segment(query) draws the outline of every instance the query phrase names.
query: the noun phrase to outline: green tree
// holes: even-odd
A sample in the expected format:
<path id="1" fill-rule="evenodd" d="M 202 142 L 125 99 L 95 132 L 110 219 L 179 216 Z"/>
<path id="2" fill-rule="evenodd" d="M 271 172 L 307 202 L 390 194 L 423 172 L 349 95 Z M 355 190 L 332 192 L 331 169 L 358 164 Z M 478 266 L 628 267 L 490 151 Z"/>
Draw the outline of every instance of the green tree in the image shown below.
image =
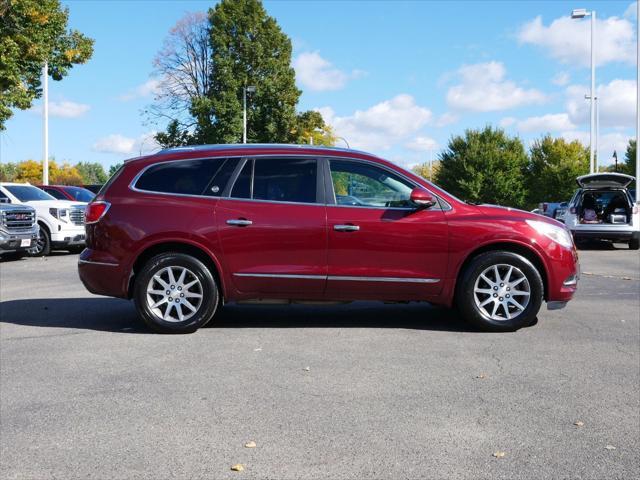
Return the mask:
<path id="1" fill-rule="evenodd" d="M 436 183 L 453 194 L 469 201 L 498 204 L 522 208 L 526 202 L 526 191 L 523 175 L 529 162 L 523 145 L 520 139 L 508 136 L 503 130 L 488 126 L 481 130 L 466 130 L 464 136 L 451 137 L 446 150 L 440 154 L 440 167 L 437 174 Z"/>
<path id="2" fill-rule="evenodd" d="M 123 163 L 116 163 L 118 164 L 111 165 L 108 172 L 108 177 L 110 177 L 114 175 L 123 165 Z"/>
<path id="3" fill-rule="evenodd" d="M 247 111 L 248 123 L 248 139 L 252 142 L 289 142 L 296 125 L 296 107 L 301 91 L 295 86 L 295 72 L 291 65 L 292 44 L 289 38 L 281 29 L 274 18 L 270 17 L 259 0 L 223 0 L 209 11 L 210 29 L 210 42 L 213 53 L 212 60 L 211 86 L 208 99 L 193 106 L 193 112 L 198 121 L 200 140 L 209 143 L 232 143 L 241 141 L 243 126 L 243 86 L 255 86 L 256 90 L 249 98 Z"/>
<path id="4" fill-rule="evenodd" d="M 440 161 L 434 161 L 431 165 L 427 162 L 413 166 L 411 170 L 416 174 L 427 180 L 436 179 L 440 168 Z"/>
<path id="5" fill-rule="evenodd" d="M 0 130 L 4 130 L 6 121 L 12 116 L 11 108 L 27 109 L 31 107 L 33 100 L 41 96 L 41 72 L 43 64 L 48 60 L 48 73 L 55 80 L 61 80 L 73 65 L 86 62 L 93 54 L 93 41 L 76 30 L 67 30 L 68 9 L 61 7 L 59 0 L 0 0 Z"/>
<path id="6" fill-rule="evenodd" d="M 575 181 L 576 177 L 589 173 L 589 150 L 578 141 L 568 142 L 561 138 L 554 138 L 547 135 L 535 141 L 530 150 L 530 162 L 527 173 L 528 206 L 534 206 L 543 201 L 568 201 L 577 187 Z"/>
<path id="7" fill-rule="evenodd" d="M 17 164 L 10 162 L 8 163 L 0 163 L 0 181 L 5 182 L 13 182 L 17 176 Z"/>
<path id="8" fill-rule="evenodd" d="M 293 142 L 299 144 L 306 144 L 311 143 L 315 145 L 334 146 L 336 141 L 336 137 L 330 125 L 326 124 L 320 112 L 310 110 L 303 112 L 297 114 L 295 127 L 291 133 Z"/>
<path id="9" fill-rule="evenodd" d="M 629 175 L 636 176 L 636 152 L 637 144 L 636 140 L 631 139 L 628 144 L 625 155 L 625 160 L 622 166 L 621 172 Z"/>
<path id="10" fill-rule="evenodd" d="M 108 177 L 103 167 L 100 163 L 96 162 L 80 162 L 75 165 L 75 167 L 82 178 L 82 184 L 103 184 L 107 181 Z"/>

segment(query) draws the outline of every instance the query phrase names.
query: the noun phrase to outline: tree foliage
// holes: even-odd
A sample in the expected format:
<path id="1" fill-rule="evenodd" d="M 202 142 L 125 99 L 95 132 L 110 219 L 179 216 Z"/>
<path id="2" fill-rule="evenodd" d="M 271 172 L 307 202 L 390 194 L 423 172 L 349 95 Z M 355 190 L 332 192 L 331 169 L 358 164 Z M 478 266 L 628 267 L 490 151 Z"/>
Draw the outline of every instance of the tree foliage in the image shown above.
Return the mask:
<path id="1" fill-rule="evenodd" d="M 622 166 L 622 173 L 634 176 L 636 175 L 636 152 L 637 144 L 636 140 L 631 139 L 628 144 L 625 155 L 625 160 Z"/>
<path id="2" fill-rule="evenodd" d="M 41 96 L 41 72 L 43 64 L 48 61 L 48 74 L 55 80 L 61 80 L 75 64 L 85 63 L 93 54 L 93 41 L 76 30 L 67 30 L 68 9 L 61 7 L 59 0 L 0 0 L 0 130 L 4 130 L 6 121 L 11 117 L 13 108 L 24 109 L 30 108 L 34 99 Z"/>
<path id="3" fill-rule="evenodd" d="M 122 166 L 124 164 L 120 163 L 116 163 L 118 164 L 111 165 L 108 172 L 108 177 L 110 177 L 114 175 Z"/>
<path id="4" fill-rule="evenodd" d="M 506 205 L 517 207 L 524 207 L 526 203 L 526 188 L 523 175 L 526 171 L 528 159 L 525 149 L 520 139 L 508 136 L 503 130 L 489 126 L 481 130 L 467 130 L 463 136 L 451 137 L 446 150 L 440 154 L 440 167 L 437 174 L 436 183 L 453 194 L 468 201 Z"/>
<path id="5" fill-rule="evenodd" d="M 413 166 L 411 170 L 416 174 L 427 180 L 432 180 L 437 178 L 440 167 L 440 162 L 436 160 L 431 163 L 427 162 Z"/>
<path id="6" fill-rule="evenodd" d="M 96 163 L 83 162 L 73 165 L 66 163 L 60 166 L 55 160 L 49 160 L 49 184 L 72 185 L 79 185 L 97 183 L 104 183 L 106 180 L 106 175 L 101 165 Z M 33 160 L 27 160 L 17 163 L 4 163 L 0 164 L 0 181 L 7 182 L 26 182 L 38 185 L 42 183 L 43 171 L 43 166 L 42 162 Z M 99 173 L 98 165 L 101 170 L 103 177 L 95 176 Z M 93 181 L 97 178 L 104 178 L 104 181 Z M 87 165 L 94 166 L 88 170 Z"/>
<path id="7" fill-rule="evenodd" d="M 100 163 L 96 162 L 78 162 L 75 166 L 80 175 L 82 179 L 82 183 L 87 184 L 103 184 L 107 181 L 108 177 L 103 167 Z"/>
<path id="8" fill-rule="evenodd" d="M 530 163 L 526 174 L 529 206 L 533 206 L 543 201 L 560 201 L 569 200 L 576 188 L 575 179 L 579 176 L 589 173 L 589 150 L 578 141 L 574 141 L 569 143 L 562 138 L 555 138 L 548 135 L 535 141 L 530 150 Z"/>
<path id="9" fill-rule="evenodd" d="M 155 62 L 156 74 L 160 79 L 156 104 L 149 109 L 150 117 L 169 119 L 166 130 L 156 135 L 156 140 L 164 147 L 203 143 L 237 143 L 241 141 L 243 128 L 243 90 L 245 86 L 254 86 L 257 90 L 247 94 L 247 110 L 248 142 L 283 143 L 309 143 L 331 145 L 335 144 L 335 137 L 329 125 L 325 124 L 320 113 L 311 111 L 296 114 L 296 108 L 301 92 L 295 85 L 295 72 L 291 66 L 291 41 L 274 19 L 267 14 L 260 0 L 223 0 L 210 10 L 207 21 L 199 14 L 190 14 L 181 20 L 170 32 Z"/>

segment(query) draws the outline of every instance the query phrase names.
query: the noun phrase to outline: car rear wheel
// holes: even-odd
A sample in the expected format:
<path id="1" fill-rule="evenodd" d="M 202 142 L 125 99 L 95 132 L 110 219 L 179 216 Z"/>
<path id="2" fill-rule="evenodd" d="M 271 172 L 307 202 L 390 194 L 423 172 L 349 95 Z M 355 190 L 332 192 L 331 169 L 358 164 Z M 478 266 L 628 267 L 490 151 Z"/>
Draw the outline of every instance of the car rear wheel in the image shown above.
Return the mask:
<path id="1" fill-rule="evenodd" d="M 46 256 L 50 254 L 51 246 L 50 233 L 44 228 L 40 226 L 38 237 L 35 246 L 29 250 L 29 255 L 35 257 Z"/>
<path id="2" fill-rule="evenodd" d="M 210 321 L 216 311 L 219 300 L 218 288 L 211 272 L 204 263 L 192 256 L 179 253 L 163 253 L 150 259 L 136 278 L 135 283 L 134 299 L 138 312 L 146 324 L 153 330 L 160 333 L 192 333 Z"/>
<path id="3" fill-rule="evenodd" d="M 482 254 L 474 258 L 468 266 L 462 276 L 456 292 L 457 305 L 466 320 L 485 331 L 512 331 L 533 324 L 542 302 L 544 289 L 540 274 L 530 261 L 518 254 L 504 251 L 494 251 Z"/>
<path id="4" fill-rule="evenodd" d="M 629 249 L 634 250 L 639 250 L 640 248 L 640 238 L 636 237 L 629 241 Z"/>

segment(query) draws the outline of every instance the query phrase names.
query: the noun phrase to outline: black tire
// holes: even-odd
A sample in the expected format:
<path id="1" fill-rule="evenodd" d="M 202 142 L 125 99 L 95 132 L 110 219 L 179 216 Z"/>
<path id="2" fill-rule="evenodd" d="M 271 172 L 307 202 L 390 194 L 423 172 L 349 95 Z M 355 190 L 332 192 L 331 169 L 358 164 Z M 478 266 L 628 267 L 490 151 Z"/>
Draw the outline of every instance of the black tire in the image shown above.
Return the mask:
<path id="1" fill-rule="evenodd" d="M 39 230 L 39 235 L 36 241 L 36 246 L 29 251 L 29 256 L 36 257 L 40 257 L 49 255 L 51 250 L 51 241 L 49 231 L 45 228 L 41 226 Z"/>
<path id="2" fill-rule="evenodd" d="M 640 248 L 640 238 L 636 237 L 637 238 L 632 238 L 629 242 L 629 249 L 632 250 L 639 250 Z"/>
<path id="3" fill-rule="evenodd" d="M 209 322 L 217 310 L 219 299 L 219 291 L 213 274 L 205 264 L 196 258 L 186 254 L 167 252 L 151 258 L 136 277 L 134 287 L 134 301 L 139 314 L 149 328 L 159 333 L 192 333 Z M 147 289 L 154 275 L 159 274 L 165 275 L 169 266 L 178 272 L 182 269 L 188 269 L 187 277 L 192 281 L 196 279 L 201 283 L 196 284 L 201 295 L 201 302 L 195 312 L 188 311 L 184 303 L 175 305 L 168 316 L 177 315 L 177 310 L 193 315 L 183 321 L 176 320 L 168 321 L 158 316 L 158 312 L 164 314 L 170 302 L 165 299 L 164 303 L 155 309 L 148 303 L 152 300 L 163 300 L 163 295 L 153 294 L 147 295 Z M 178 291 L 182 289 L 177 281 L 173 292 L 167 286 L 167 292 L 172 292 L 167 298 L 172 302 L 179 302 Z M 154 284 L 157 288 L 162 285 Z M 164 276 L 161 280 L 166 281 Z M 184 298 L 183 302 L 188 299 Z"/>
<path id="4" fill-rule="evenodd" d="M 479 255 L 472 260 L 459 279 L 456 291 L 456 303 L 459 310 L 467 321 L 484 331 L 503 332 L 517 330 L 535 323 L 537 314 L 541 306 L 544 293 L 544 285 L 540 274 L 533 264 L 523 256 L 507 251 L 491 251 Z M 476 302 L 474 290 L 477 280 L 484 271 L 495 265 L 512 266 L 519 270 L 526 278 L 529 286 L 529 302 L 522 311 L 510 319 L 493 319 L 482 311 Z M 481 298 L 484 300 L 489 298 L 490 294 L 479 294 L 489 296 Z M 504 310 L 495 313 L 504 314 Z M 503 308 L 516 308 L 508 306 Z M 505 273 L 501 273 L 504 279 Z"/>
<path id="5" fill-rule="evenodd" d="M 84 249 L 85 247 L 82 245 L 78 246 L 72 246 L 67 249 L 71 254 L 77 254 L 81 253 Z"/>

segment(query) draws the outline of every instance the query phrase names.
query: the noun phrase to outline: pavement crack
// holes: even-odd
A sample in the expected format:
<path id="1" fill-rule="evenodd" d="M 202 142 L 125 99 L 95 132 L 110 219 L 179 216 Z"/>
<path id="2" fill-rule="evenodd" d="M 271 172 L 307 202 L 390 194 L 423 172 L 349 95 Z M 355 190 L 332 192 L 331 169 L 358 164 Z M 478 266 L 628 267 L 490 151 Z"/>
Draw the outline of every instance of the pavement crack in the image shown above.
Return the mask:
<path id="1" fill-rule="evenodd" d="M 90 333 L 86 331 L 82 331 L 80 332 L 73 332 L 59 333 L 47 335 L 41 335 L 25 336 L 9 338 L 5 338 L 1 341 L 8 341 L 23 340 L 41 338 L 57 337 L 66 336 L 76 335 Z"/>
<path id="2" fill-rule="evenodd" d="M 638 278 L 627 276 L 613 275 L 601 274 L 590 272 L 581 272 L 581 275 L 587 276 L 591 276 L 603 278 L 616 279 L 624 280 L 629 281 L 640 281 L 640 278 Z"/>

